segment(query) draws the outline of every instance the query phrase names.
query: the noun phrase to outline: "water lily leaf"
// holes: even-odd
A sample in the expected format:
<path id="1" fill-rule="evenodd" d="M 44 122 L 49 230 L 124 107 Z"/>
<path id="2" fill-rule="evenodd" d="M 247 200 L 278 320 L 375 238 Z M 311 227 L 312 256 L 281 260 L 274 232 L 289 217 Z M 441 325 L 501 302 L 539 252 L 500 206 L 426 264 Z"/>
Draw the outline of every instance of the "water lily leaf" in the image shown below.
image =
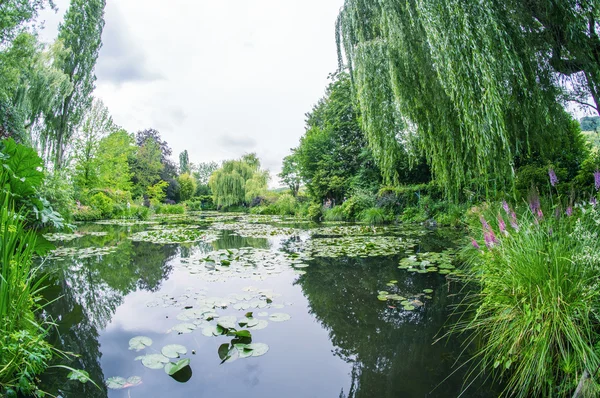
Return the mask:
<path id="1" fill-rule="evenodd" d="M 172 329 L 172 330 L 177 332 L 180 334 L 186 334 L 190 333 L 194 330 L 196 329 L 196 325 L 195 325 L 191 323 L 184 323 L 176 325 Z"/>
<path id="2" fill-rule="evenodd" d="M 128 378 L 125 387 L 134 387 L 140 385 L 142 382 L 142 378 L 138 376 L 133 376 Z"/>
<path id="3" fill-rule="evenodd" d="M 265 328 L 268 326 L 268 322 L 265 320 L 264 320 L 260 319 L 262 320 L 257 320 L 257 324 L 253 326 L 248 326 L 248 328 L 250 328 L 253 330 L 260 330 Z"/>
<path id="4" fill-rule="evenodd" d="M 262 312 L 258 313 L 258 316 L 265 317 L 269 315 L 268 312 Z"/>
<path id="5" fill-rule="evenodd" d="M 129 345 L 129 350 L 132 350 L 139 351 L 147 347 L 148 346 L 152 345 L 152 339 L 149 338 L 144 336 L 138 336 L 131 339 L 130 338 Z"/>
<path id="6" fill-rule="evenodd" d="M 168 358 L 161 354 L 149 354 L 151 355 L 146 355 L 142 360 L 142 364 L 146 367 L 152 369 L 161 369 L 166 365 L 164 364 L 169 363 L 169 358 Z"/>
<path id="7" fill-rule="evenodd" d="M 283 313 L 274 313 L 269 316 L 269 320 L 275 322 L 282 322 L 287 321 L 291 319 L 291 317 L 289 314 Z"/>
<path id="8" fill-rule="evenodd" d="M 270 347 L 266 344 L 262 343 L 252 343 L 247 346 L 247 348 L 252 349 L 252 357 L 256 357 L 264 355 L 268 352 L 269 348 Z"/>
<path id="9" fill-rule="evenodd" d="M 190 359 L 186 358 L 179 361 L 175 363 L 171 362 L 167 363 L 164 368 L 165 372 L 166 373 L 171 376 L 173 376 L 184 369 L 184 368 L 188 367 L 190 363 Z"/>
<path id="10" fill-rule="evenodd" d="M 410 311 L 414 310 L 416 308 L 412 305 L 407 305 L 403 307 L 405 310 Z"/>
<path id="11" fill-rule="evenodd" d="M 225 316 L 227 317 L 222 317 L 218 319 L 217 325 L 223 327 L 221 328 L 230 329 L 235 329 L 237 320 L 238 319 L 234 316 Z"/>
<path id="12" fill-rule="evenodd" d="M 222 334 L 217 328 L 216 326 L 212 325 L 211 325 L 202 329 L 202 334 L 208 337 L 218 336 Z"/>
<path id="13" fill-rule="evenodd" d="M 90 380 L 89 373 L 84 370 L 73 370 L 67 376 L 69 380 L 75 380 L 85 384 L 87 382 Z"/>
<path id="14" fill-rule="evenodd" d="M 177 358 L 187 353 L 187 349 L 184 346 L 176 344 L 171 344 L 173 345 L 168 345 L 162 348 L 161 353 L 165 356 L 169 358 Z"/>
<path id="15" fill-rule="evenodd" d="M 251 332 L 247 330 L 243 330 L 239 331 L 235 331 L 230 334 L 232 335 L 244 338 L 251 338 Z"/>
<path id="16" fill-rule="evenodd" d="M 107 379 L 105 385 L 110 389 L 123 389 L 127 383 L 126 379 L 122 377 L 112 377 L 108 379 Z"/>

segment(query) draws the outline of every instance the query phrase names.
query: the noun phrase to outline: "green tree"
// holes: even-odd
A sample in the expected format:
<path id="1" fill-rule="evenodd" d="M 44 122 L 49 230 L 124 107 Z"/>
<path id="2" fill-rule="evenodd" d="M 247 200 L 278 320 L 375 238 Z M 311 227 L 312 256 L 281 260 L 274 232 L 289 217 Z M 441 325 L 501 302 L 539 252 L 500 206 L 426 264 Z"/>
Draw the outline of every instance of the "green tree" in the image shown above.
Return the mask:
<path id="1" fill-rule="evenodd" d="M 164 170 L 164 165 L 161 161 L 162 157 L 162 152 L 159 144 L 153 139 L 149 139 L 141 142 L 143 143 L 138 147 L 135 156 L 132 161 L 132 165 L 134 188 L 134 192 L 136 196 L 145 194 L 150 186 L 152 186 L 161 180 L 160 173 Z"/>
<path id="2" fill-rule="evenodd" d="M 512 181 L 514 156 L 547 146 L 555 136 L 568 127 L 569 119 L 558 100 L 562 92 L 548 58 L 553 51 L 541 51 L 554 30 L 545 30 L 535 18 L 524 10 L 530 3 L 543 3 L 549 10 L 557 4 L 577 14 L 580 2 L 520 1 L 497 2 L 490 0 L 481 1 L 441 0 L 399 2 L 392 0 L 373 2 L 346 0 L 338 19 L 338 36 L 340 63 L 346 62 L 354 81 L 366 137 L 387 181 L 399 180 L 395 165 L 404 156 L 403 149 L 413 158 L 424 152 L 437 180 L 444 185 L 449 196 L 458 199 L 463 188 L 482 175 L 486 180 L 478 182 L 486 185 L 509 186 Z M 591 10 L 586 17 L 598 13 Z M 590 1 L 583 8 L 590 10 Z"/>
<path id="3" fill-rule="evenodd" d="M 117 129 L 110 114 L 108 109 L 101 100 L 95 99 L 91 107 L 86 114 L 80 132 L 77 137 L 73 146 L 74 150 L 75 169 L 74 182 L 77 189 L 82 190 L 93 188 L 98 184 L 98 163 L 97 159 L 98 151 L 101 139 Z"/>
<path id="4" fill-rule="evenodd" d="M 227 207 L 249 203 L 256 197 L 266 191 L 268 179 L 268 173 L 264 171 L 260 170 L 260 162 L 255 154 L 247 154 L 239 160 L 232 160 L 224 162 L 222 166 L 212 174 L 209 180 L 209 185 L 212 191 L 214 203 L 219 207 Z"/>
<path id="5" fill-rule="evenodd" d="M 190 173 L 191 171 L 189 159 L 188 152 L 189 151 L 185 150 L 179 154 L 179 169 L 181 174 Z"/>
<path id="6" fill-rule="evenodd" d="M 182 201 L 184 201 L 192 198 L 195 194 L 197 187 L 196 181 L 188 172 L 179 176 L 178 180 L 180 188 L 179 194 Z"/>
<path id="7" fill-rule="evenodd" d="M 584 117 L 580 120 L 581 130 L 584 131 L 599 131 L 600 129 L 600 117 L 596 116 L 597 117 Z"/>
<path id="8" fill-rule="evenodd" d="M 92 93 L 95 87 L 96 76 L 94 70 L 100 48 L 102 43 L 101 38 L 104 25 L 104 16 L 105 0 L 72 0 L 66 13 L 64 22 L 60 25 L 58 38 L 70 52 L 57 61 L 57 65 L 68 77 L 73 86 L 73 90 L 53 111 L 46 115 L 50 135 L 49 139 L 52 143 L 55 170 L 63 167 L 65 162 L 64 155 L 75 132 L 92 103 Z"/>
<path id="9" fill-rule="evenodd" d="M 131 192 L 133 185 L 132 181 L 133 173 L 130 167 L 130 161 L 135 155 L 136 149 L 132 135 L 123 130 L 119 130 L 108 135 L 100 140 L 97 153 L 98 187 L 103 188 L 109 188 L 126 192 Z"/>
<path id="10" fill-rule="evenodd" d="M 301 180 L 299 165 L 295 154 L 291 154 L 293 155 L 286 156 L 283 161 L 282 172 L 278 175 L 284 184 L 288 186 L 293 196 L 296 197 L 300 188 Z"/>
<path id="11" fill-rule="evenodd" d="M 11 40 L 24 29 L 24 25 L 36 17 L 39 11 L 43 9 L 48 5 L 54 9 L 55 7 L 53 1 L 49 0 L 5 0 L 0 3 L 0 46 Z"/>

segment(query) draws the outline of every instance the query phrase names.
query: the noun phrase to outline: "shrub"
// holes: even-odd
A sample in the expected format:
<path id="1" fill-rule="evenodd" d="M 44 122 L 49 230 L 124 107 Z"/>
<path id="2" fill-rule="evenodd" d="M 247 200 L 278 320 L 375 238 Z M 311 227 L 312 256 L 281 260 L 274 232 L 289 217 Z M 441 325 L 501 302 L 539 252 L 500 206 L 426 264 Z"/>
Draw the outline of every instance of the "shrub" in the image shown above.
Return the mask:
<path id="1" fill-rule="evenodd" d="M 367 209 L 362 212 L 360 217 L 361 221 L 366 223 L 370 225 L 378 225 L 386 223 L 386 214 L 384 210 L 376 207 L 371 208 Z"/>
<path id="2" fill-rule="evenodd" d="M 89 202 L 90 206 L 94 209 L 100 212 L 101 218 L 110 218 L 112 215 L 114 207 L 114 203 L 107 195 L 102 192 L 98 192 L 92 196 Z"/>
<path id="3" fill-rule="evenodd" d="M 600 364 L 600 328 L 598 324 L 600 317 L 600 243 L 597 226 L 600 221 L 599 208 L 587 207 L 579 215 L 553 217 L 554 211 L 538 212 L 534 202 L 534 213 L 527 209 L 518 220 L 515 213 L 505 205 L 506 211 L 500 209 L 482 214 L 481 223 L 470 230 L 478 238 L 465 253 L 468 265 L 466 280 L 479 286 L 466 300 L 463 308 L 475 308 L 471 318 L 460 321 L 454 328 L 455 332 L 473 332 L 473 341 L 479 341 L 476 357 L 483 368 L 493 371 L 496 376 L 506 378 L 506 395 L 518 397 L 570 397 L 585 371 L 596 372 Z M 588 388 L 597 388 L 593 381 L 588 381 Z M 596 396 L 598 389 L 588 396 Z"/>
<path id="4" fill-rule="evenodd" d="M 326 209 L 323 213 L 323 218 L 327 221 L 335 222 L 338 221 L 344 221 L 345 217 L 344 210 L 341 206 L 336 206 L 330 209 Z"/>
<path id="5" fill-rule="evenodd" d="M 316 202 L 311 204 L 310 204 L 307 210 L 307 217 L 311 220 L 316 221 L 320 221 L 323 215 L 323 209 L 321 204 Z"/>
<path id="6" fill-rule="evenodd" d="M 73 219 L 76 221 L 83 221 L 81 222 L 90 221 L 94 221 L 102 219 L 102 213 L 98 210 L 92 208 L 88 206 L 83 206 L 76 209 L 73 214 Z"/>
<path id="7" fill-rule="evenodd" d="M 164 214 L 168 215 L 179 214 L 185 214 L 185 206 L 182 204 L 178 205 L 158 205 L 154 207 L 154 210 L 155 214 Z"/>
<path id="8" fill-rule="evenodd" d="M 130 213 L 130 217 L 140 220 L 147 220 L 149 217 L 150 213 L 150 209 L 144 206 L 131 206 Z"/>
<path id="9" fill-rule="evenodd" d="M 278 214 L 283 215 L 294 215 L 296 211 L 297 205 L 297 201 L 295 197 L 290 194 L 282 194 L 277 200 L 274 204 Z"/>
<path id="10" fill-rule="evenodd" d="M 342 210 L 344 214 L 344 219 L 349 221 L 359 218 L 361 212 L 376 205 L 376 196 L 368 192 L 362 191 L 358 191 L 351 197 L 342 204 Z"/>

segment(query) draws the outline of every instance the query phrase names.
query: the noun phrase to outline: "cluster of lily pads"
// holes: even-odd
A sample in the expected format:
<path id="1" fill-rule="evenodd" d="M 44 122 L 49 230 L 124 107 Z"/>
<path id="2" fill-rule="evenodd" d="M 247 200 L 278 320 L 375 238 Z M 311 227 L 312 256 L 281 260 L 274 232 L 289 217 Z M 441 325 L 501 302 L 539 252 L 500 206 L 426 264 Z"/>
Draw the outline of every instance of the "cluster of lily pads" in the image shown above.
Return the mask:
<path id="1" fill-rule="evenodd" d="M 426 252 L 413 254 L 400 260 L 400 265 L 398 268 L 411 272 L 422 273 L 431 273 L 435 272 L 444 275 L 454 273 L 455 267 L 452 263 L 456 253 L 456 249 L 447 249 L 441 252 Z"/>
<path id="2" fill-rule="evenodd" d="M 345 236 L 334 238 L 313 238 L 303 242 L 298 242 L 293 245 L 297 251 L 308 253 L 312 256 L 317 257 L 326 257 L 330 258 L 346 256 L 347 257 L 362 257 L 385 256 L 395 255 L 407 249 L 415 246 L 415 241 L 411 239 L 392 236 Z"/>
<path id="3" fill-rule="evenodd" d="M 243 222 L 226 223 L 220 222 L 212 223 L 211 229 L 220 230 L 229 230 L 234 231 L 235 234 L 242 237 L 265 238 L 276 236 L 291 236 L 299 234 L 301 231 L 295 228 L 283 227 L 279 227 L 268 224 L 264 224 Z"/>
<path id="4" fill-rule="evenodd" d="M 117 246 L 108 246 L 104 247 L 89 247 L 85 248 L 67 247 L 63 247 L 57 248 L 53 250 L 48 254 L 47 258 L 57 261 L 64 261 L 68 257 L 74 257 L 79 259 L 90 258 L 98 256 L 101 256 L 115 252 L 117 250 Z"/>
<path id="5" fill-rule="evenodd" d="M 181 260 L 182 265 L 192 274 L 208 282 L 214 282 L 225 281 L 231 278 L 246 278 L 258 281 L 264 280 L 271 276 L 279 274 L 293 267 L 297 273 L 305 273 L 300 269 L 309 266 L 305 263 L 310 257 L 270 250 L 247 247 L 246 248 L 217 250 L 207 254 L 203 253 L 196 253 Z"/>
<path id="6" fill-rule="evenodd" d="M 77 232 L 72 234 L 62 233 L 52 233 L 44 234 L 43 237 L 47 240 L 51 242 L 59 242 L 57 241 L 67 242 L 86 236 L 105 236 L 109 234 L 106 232 Z"/>
<path id="7" fill-rule="evenodd" d="M 104 225 L 124 226 L 127 227 L 139 225 L 146 225 L 159 224 L 159 221 L 145 220 L 123 219 L 113 219 L 111 220 L 106 220 L 96 221 L 95 224 Z"/>
<path id="8" fill-rule="evenodd" d="M 401 295 L 394 293 L 390 293 L 386 291 L 379 291 L 377 296 L 378 300 L 386 302 L 391 301 L 399 302 L 403 309 L 407 311 L 412 311 L 419 307 L 424 306 L 424 302 L 420 299 L 432 299 L 431 293 L 432 295 L 433 289 L 424 289 L 422 292 L 414 295 L 409 295 L 409 297 L 405 297 Z M 391 287 L 395 287 L 397 282 L 395 279 L 386 284 Z"/>
<path id="9" fill-rule="evenodd" d="M 159 244 L 192 243 L 201 241 L 210 242 L 218 239 L 217 235 L 211 231 L 203 230 L 198 227 L 163 227 L 159 228 L 155 228 L 133 234 L 128 238 L 134 241 L 141 242 L 149 242 Z"/>

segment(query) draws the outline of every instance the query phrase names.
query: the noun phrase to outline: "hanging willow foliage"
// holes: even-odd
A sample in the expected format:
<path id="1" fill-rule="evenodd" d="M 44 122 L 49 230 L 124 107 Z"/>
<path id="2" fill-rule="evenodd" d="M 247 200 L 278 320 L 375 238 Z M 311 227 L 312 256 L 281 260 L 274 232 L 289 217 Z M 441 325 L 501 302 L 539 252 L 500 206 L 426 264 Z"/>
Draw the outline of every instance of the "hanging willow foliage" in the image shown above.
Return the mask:
<path id="1" fill-rule="evenodd" d="M 409 154 L 425 153 L 437 180 L 444 186 L 449 196 L 458 200 L 463 189 L 475 181 L 486 186 L 509 187 L 514 175 L 514 158 L 532 149 L 541 150 L 547 138 L 565 129 L 569 118 L 557 99 L 560 93 L 554 77 L 547 64 L 539 60 L 522 31 L 522 27 L 501 2 L 489 0 L 346 0 L 338 19 L 337 37 L 340 67 L 345 61 L 351 72 L 363 118 L 363 124 L 369 143 L 388 182 L 399 182 L 393 166 L 404 147 Z"/>
<path id="2" fill-rule="evenodd" d="M 214 203 L 219 207 L 226 207 L 240 205 L 246 202 L 248 203 L 266 191 L 268 180 L 268 172 L 260 170 L 260 162 L 254 154 L 250 154 L 243 157 L 239 160 L 232 160 L 224 162 L 221 168 L 215 171 L 211 176 L 209 180 L 209 185 L 212 191 Z"/>

